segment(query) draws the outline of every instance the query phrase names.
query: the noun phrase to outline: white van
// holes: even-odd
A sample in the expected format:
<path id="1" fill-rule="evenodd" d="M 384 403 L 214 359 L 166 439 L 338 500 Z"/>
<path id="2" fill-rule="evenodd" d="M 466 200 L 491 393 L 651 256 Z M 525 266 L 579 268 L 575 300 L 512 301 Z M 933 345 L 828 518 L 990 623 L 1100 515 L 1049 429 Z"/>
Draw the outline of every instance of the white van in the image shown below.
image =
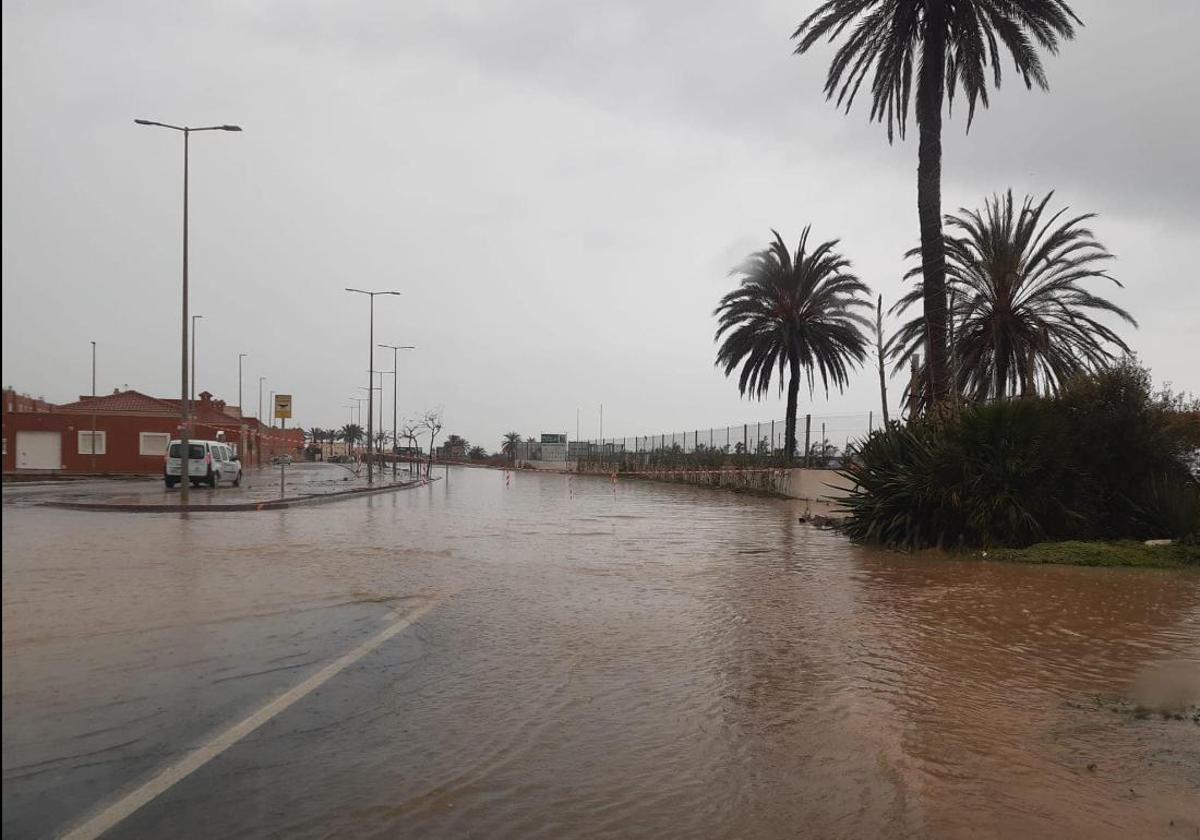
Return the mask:
<path id="1" fill-rule="evenodd" d="M 223 441 L 207 440 L 190 440 L 188 453 L 189 457 L 188 474 L 193 487 L 203 483 L 214 488 L 224 480 L 234 486 L 239 486 L 242 478 L 241 463 L 231 447 Z M 174 488 L 181 480 L 181 441 L 171 440 L 164 463 L 164 483 L 167 488 Z"/>

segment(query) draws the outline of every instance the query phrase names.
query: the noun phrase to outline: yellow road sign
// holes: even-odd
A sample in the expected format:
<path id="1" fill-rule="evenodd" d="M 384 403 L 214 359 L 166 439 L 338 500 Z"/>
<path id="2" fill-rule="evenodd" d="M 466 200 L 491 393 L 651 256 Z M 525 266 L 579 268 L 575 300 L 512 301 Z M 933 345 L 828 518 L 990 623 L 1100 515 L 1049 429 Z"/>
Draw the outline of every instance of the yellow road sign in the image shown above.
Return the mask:
<path id="1" fill-rule="evenodd" d="M 292 396 L 289 394 L 275 394 L 274 415 L 275 419 L 290 419 L 292 416 Z"/>

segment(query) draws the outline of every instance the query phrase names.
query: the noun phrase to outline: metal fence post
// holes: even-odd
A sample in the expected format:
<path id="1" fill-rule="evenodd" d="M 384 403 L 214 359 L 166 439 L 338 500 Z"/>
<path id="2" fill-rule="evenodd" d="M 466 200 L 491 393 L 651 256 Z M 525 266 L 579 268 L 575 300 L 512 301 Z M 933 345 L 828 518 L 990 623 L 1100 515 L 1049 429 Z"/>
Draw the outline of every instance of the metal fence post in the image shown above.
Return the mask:
<path id="1" fill-rule="evenodd" d="M 806 414 L 804 463 L 806 467 L 810 466 L 811 459 L 810 454 L 811 447 L 810 443 L 811 421 L 811 414 Z"/>

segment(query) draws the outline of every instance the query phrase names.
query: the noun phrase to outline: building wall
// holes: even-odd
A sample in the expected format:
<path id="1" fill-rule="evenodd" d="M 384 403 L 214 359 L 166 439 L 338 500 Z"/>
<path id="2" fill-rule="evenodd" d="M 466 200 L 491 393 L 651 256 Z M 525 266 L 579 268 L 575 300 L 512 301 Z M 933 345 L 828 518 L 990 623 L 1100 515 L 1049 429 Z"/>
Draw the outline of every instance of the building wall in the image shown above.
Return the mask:
<path id="1" fill-rule="evenodd" d="M 162 474 L 163 455 L 140 455 L 140 432 L 165 433 L 172 439 L 178 439 L 178 419 L 154 415 L 98 414 L 94 428 L 105 433 L 105 453 L 95 455 L 95 471 L 99 473 L 142 474 Z M 3 423 L 4 449 L 3 469 L 5 473 L 16 472 L 16 436 L 18 431 L 55 431 L 61 435 L 62 471 L 72 473 L 92 472 L 92 455 L 79 452 L 78 432 L 92 429 L 92 417 L 86 414 L 40 413 L 5 414 Z M 192 437 L 196 439 L 216 439 L 218 431 L 224 431 L 226 440 L 242 452 L 244 464 L 254 464 L 258 456 L 264 464 L 277 454 L 287 453 L 299 459 L 303 445 L 303 432 L 299 429 L 284 430 L 264 428 L 260 436 L 255 436 L 252 419 L 248 424 L 246 446 L 242 443 L 240 424 L 232 418 L 230 424 L 195 421 Z"/>

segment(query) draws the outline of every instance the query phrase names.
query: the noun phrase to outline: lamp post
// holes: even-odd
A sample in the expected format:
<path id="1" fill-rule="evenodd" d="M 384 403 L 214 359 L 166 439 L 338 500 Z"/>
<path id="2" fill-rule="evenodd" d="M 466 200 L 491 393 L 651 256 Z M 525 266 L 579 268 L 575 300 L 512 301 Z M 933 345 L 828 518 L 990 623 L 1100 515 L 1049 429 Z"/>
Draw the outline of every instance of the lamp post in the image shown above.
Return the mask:
<path id="1" fill-rule="evenodd" d="M 246 358 L 246 356 L 251 354 L 245 353 L 238 353 L 238 413 L 241 414 L 241 360 Z"/>
<path id="2" fill-rule="evenodd" d="M 245 447 L 246 427 L 243 408 L 243 381 L 242 360 L 249 354 L 243 353 L 238 353 L 238 401 L 239 423 L 239 458 L 245 458 Z"/>
<path id="3" fill-rule="evenodd" d="M 91 471 L 94 475 L 96 471 L 95 452 L 96 417 L 95 412 L 96 388 L 96 341 L 91 341 L 92 351 L 92 365 L 91 388 L 93 412 L 91 426 Z"/>
<path id="4" fill-rule="evenodd" d="M 368 390 L 368 425 L 367 437 L 368 449 L 367 454 L 369 467 L 368 470 L 370 476 L 370 461 L 373 456 L 372 406 L 373 400 L 373 395 L 376 390 L 381 391 L 381 401 L 380 405 L 382 406 L 382 385 L 378 386 L 373 385 L 369 388 L 360 386 L 359 390 Z M 371 381 L 374 381 L 372 376 Z"/>
<path id="5" fill-rule="evenodd" d="M 191 377 L 190 398 L 194 403 L 195 399 L 195 374 L 196 352 L 196 321 L 203 318 L 203 315 L 193 314 L 191 317 Z"/>
<path id="6" fill-rule="evenodd" d="M 373 483 L 373 466 L 371 461 L 373 442 L 372 443 L 373 425 L 372 417 L 373 409 L 373 393 L 374 351 L 375 347 L 373 337 L 373 314 L 374 296 L 379 295 L 387 295 L 400 296 L 398 291 L 368 291 L 346 287 L 345 291 L 367 295 L 370 299 L 369 320 L 369 368 L 371 375 L 369 380 L 368 397 L 367 461 L 368 465 L 368 484 Z"/>
<path id="7" fill-rule="evenodd" d="M 182 280 L 181 351 L 181 424 L 180 436 L 181 478 L 180 482 L 181 494 L 180 501 L 183 508 L 188 506 L 190 481 L 189 464 L 189 382 L 187 358 L 188 350 L 188 173 L 190 133 L 200 131 L 242 131 L 237 125 L 222 125 L 198 127 L 178 126 L 149 120 L 135 119 L 137 125 L 161 127 L 182 132 L 184 139 L 183 201 Z"/>
<path id="8" fill-rule="evenodd" d="M 255 461 L 256 465 L 261 465 L 261 442 L 262 437 L 261 426 L 262 404 L 262 395 L 263 383 L 268 379 L 264 376 L 259 376 L 259 394 L 256 433 Z"/>
<path id="9" fill-rule="evenodd" d="M 393 349 L 394 354 L 393 379 L 393 462 L 393 483 L 396 479 L 397 474 L 398 446 L 398 425 L 397 404 L 398 382 L 398 350 L 416 349 L 415 346 L 395 345 L 380 344 L 379 347 Z"/>

